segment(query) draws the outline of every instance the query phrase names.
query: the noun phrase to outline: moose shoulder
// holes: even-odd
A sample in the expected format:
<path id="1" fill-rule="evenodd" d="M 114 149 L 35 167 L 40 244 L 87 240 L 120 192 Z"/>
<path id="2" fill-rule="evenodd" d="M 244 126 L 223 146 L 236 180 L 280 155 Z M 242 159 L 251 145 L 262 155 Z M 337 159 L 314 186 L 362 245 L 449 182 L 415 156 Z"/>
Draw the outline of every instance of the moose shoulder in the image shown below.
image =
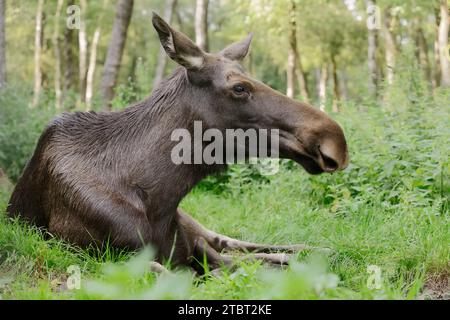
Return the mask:
<path id="1" fill-rule="evenodd" d="M 191 265 L 193 257 L 206 257 L 212 266 L 231 263 L 231 257 L 220 252 L 225 249 L 241 249 L 247 251 L 258 251 L 249 258 L 261 259 L 271 263 L 286 263 L 285 255 L 267 253 L 279 250 L 289 251 L 303 249 L 302 245 L 273 246 L 236 240 L 207 229 L 177 208 L 183 197 L 204 177 L 225 168 L 224 164 L 176 164 L 171 161 L 171 151 L 177 143 L 171 140 L 171 133 L 180 127 L 192 132 L 194 121 L 201 121 L 205 129 L 212 128 L 223 131 L 228 128 L 253 129 L 278 129 L 280 156 L 295 160 L 311 173 L 331 172 L 345 168 L 348 162 L 348 154 L 344 134 L 339 125 L 318 109 L 290 99 L 251 77 L 239 64 L 249 50 L 251 36 L 226 48 L 217 54 L 205 53 L 182 33 L 174 29 L 154 13 L 153 24 L 168 55 L 181 66 L 157 87 L 149 98 L 118 112 L 62 114 L 47 126 L 38 143 L 35 151 L 14 190 L 8 208 L 9 216 L 18 216 L 76 245 L 85 246 L 93 244 L 101 246 L 107 241 L 115 247 L 134 249 L 150 244 L 157 249 L 159 262 L 170 258 L 173 264 Z"/>

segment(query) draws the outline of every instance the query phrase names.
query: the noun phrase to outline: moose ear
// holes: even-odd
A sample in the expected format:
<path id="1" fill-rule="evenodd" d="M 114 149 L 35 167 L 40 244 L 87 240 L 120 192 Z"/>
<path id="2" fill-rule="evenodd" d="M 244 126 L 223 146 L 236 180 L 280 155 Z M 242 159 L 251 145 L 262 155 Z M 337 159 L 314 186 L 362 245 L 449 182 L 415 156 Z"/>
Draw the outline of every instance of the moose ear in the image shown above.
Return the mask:
<path id="1" fill-rule="evenodd" d="M 192 70 L 200 69 L 203 65 L 205 58 L 205 54 L 198 46 L 182 33 L 174 29 L 158 15 L 153 12 L 152 23 L 158 34 L 163 47 L 170 58 L 186 68 Z"/>
<path id="2" fill-rule="evenodd" d="M 230 45 L 221 51 L 220 54 L 227 58 L 231 60 L 235 60 L 239 61 L 245 58 L 249 50 L 253 35 L 251 32 L 246 38 L 238 42 L 236 42 Z"/>

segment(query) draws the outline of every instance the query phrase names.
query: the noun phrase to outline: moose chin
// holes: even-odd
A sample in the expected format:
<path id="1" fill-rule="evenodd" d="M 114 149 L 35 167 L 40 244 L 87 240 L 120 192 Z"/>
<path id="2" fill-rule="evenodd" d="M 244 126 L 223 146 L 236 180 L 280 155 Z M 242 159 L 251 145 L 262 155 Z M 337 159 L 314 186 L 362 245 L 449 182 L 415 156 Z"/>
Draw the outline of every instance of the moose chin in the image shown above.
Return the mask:
<path id="1" fill-rule="evenodd" d="M 226 164 L 176 164 L 171 161 L 171 152 L 176 143 L 170 139 L 174 129 L 183 128 L 191 132 L 195 121 L 201 121 L 205 128 L 212 128 L 223 132 L 228 128 L 278 130 L 280 157 L 295 160 L 311 175 L 345 169 L 349 160 L 346 141 L 341 127 L 323 112 L 309 105 L 289 98 L 250 76 L 239 63 L 249 51 L 252 35 L 227 47 L 218 53 L 205 53 L 186 36 L 173 28 L 155 13 L 151 21 L 168 56 L 180 66 L 158 86 L 147 99 L 118 112 L 86 112 L 64 113 L 52 121 L 43 132 L 32 156 L 14 190 L 7 211 L 11 217 L 19 217 L 75 245 L 83 247 L 93 245 L 101 247 L 106 242 L 115 247 L 133 250 L 149 245 L 156 249 L 158 262 L 171 261 L 172 265 L 186 265 L 198 268 L 195 261 L 203 261 L 204 255 L 212 268 L 232 264 L 233 256 L 223 251 L 243 251 L 245 259 L 260 259 L 271 264 L 287 264 L 287 255 L 279 252 L 292 252 L 308 248 L 304 245 L 271 245 L 252 243 L 230 238 L 207 229 L 178 208 L 179 203 L 194 186 L 206 176 L 225 169 Z"/>

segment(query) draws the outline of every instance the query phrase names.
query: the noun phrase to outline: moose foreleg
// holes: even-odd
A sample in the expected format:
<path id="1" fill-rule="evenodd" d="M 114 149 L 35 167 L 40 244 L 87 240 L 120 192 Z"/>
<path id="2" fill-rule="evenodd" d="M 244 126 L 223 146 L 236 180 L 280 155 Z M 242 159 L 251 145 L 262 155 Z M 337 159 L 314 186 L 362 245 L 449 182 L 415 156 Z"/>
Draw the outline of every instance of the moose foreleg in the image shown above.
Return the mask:
<path id="1" fill-rule="evenodd" d="M 274 266 L 278 266 L 278 267 L 289 264 L 290 254 L 280 253 L 267 253 L 237 254 L 236 255 L 230 254 L 220 254 L 213 248 L 209 244 L 204 238 L 198 238 L 195 242 L 194 256 L 200 264 L 205 257 L 208 265 L 215 273 L 220 267 L 225 266 L 231 269 L 235 268 L 237 265 L 233 262 L 242 261 L 252 261 L 259 260 Z"/>
<path id="2" fill-rule="evenodd" d="M 151 273 L 152 272 L 154 272 L 160 274 L 169 274 L 170 272 L 168 269 L 159 263 L 155 261 L 151 261 L 149 265 Z"/>
<path id="3" fill-rule="evenodd" d="M 221 255 L 213 248 L 209 244 L 204 238 L 200 237 L 195 240 L 195 244 L 194 255 L 197 259 L 201 259 L 204 257 L 206 257 L 208 265 L 214 269 L 218 268 L 222 266 L 233 267 L 232 259 L 230 257 L 226 257 Z"/>
<path id="4" fill-rule="evenodd" d="M 218 252 L 227 251 L 260 252 L 258 253 L 283 252 L 295 252 L 312 249 L 312 247 L 303 244 L 283 245 L 273 245 L 261 244 L 238 240 L 215 232 L 208 229 L 203 226 L 187 214 L 178 209 L 178 221 L 187 232 L 197 238 L 202 238 L 214 249 Z M 265 258 L 270 259 L 266 255 Z"/>

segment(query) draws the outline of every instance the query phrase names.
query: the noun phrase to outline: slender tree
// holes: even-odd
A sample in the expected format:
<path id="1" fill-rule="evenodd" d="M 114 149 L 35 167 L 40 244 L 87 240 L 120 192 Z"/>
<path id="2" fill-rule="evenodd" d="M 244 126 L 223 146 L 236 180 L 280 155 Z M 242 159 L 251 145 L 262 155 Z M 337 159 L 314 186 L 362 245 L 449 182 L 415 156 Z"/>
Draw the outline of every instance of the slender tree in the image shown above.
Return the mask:
<path id="1" fill-rule="evenodd" d="M 292 50 L 291 46 L 289 46 L 287 64 L 287 80 L 286 95 L 291 98 L 295 97 L 294 96 L 295 88 L 295 56 Z"/>
<path id="2" fill-rule="evenodd" d="M 328 65 L 325 61 L 322 65 L 320 73 L 319 88 L 319 104 L 320 110 L 325 111 L 326 103 L 326 87 L 328 79 Z"/>
<path id="3" fill-rule="evenodd" d="M 195 22 L 195 26 L 196 44 L 202 49 L 207 51 L 209 50 L 208 31 L 208 10 L 209 0 L 196 0 Z"/>
<path id="4" fill-rule="evenodd" d="M 345 71 L 340 71 L 338 74 L 338 75 L 341 80 L 339 81 L 340 91 L 342 95 L 342 99 L 345 101 L 346 99 L 347 101 L 349 96 L 348 83 L 348 77 Z"/>
<path id="5" fill-rule="evenodd" d="M 110 41 L 108 49 L 102 77 L 101 88 L 102 95 L 105 107 L 110 108 L 111 106 L 111 102 L 114 96 L 114 88 L 116 84 L 126 40 L 128 27 L 131 19 L 134 0 L 119 0 L 116 7 L 116 14 Z"/>
<path id="6" fill-rule="evenodd" d="M 156 87 L 160 82 L 164 76 L 164 72 L 166 67 L 167 61 L 167 55 L 163 47 L 161 45 L 160 48 L 153 83 L 153 88 L 157 88 Z M 177 2 L 177 0 L 166 0 L 166 6 L 164 14 L 164 18 L 167 22 L 171 23 L 172 21 Z"/>
<path id="7" fill-rule="evenodd" d="M 424 73 L 426 80 L 431 83 L 432 81 L 431 76 L 431 72 L 428 54 L 428 48 L 427 43 L 422 26 L 422 21 L 419 19 L 414 19 L 413 22 L 414 26 L 413 35 L 415 41 L 416 47 L 416 56 L 423 73 Z"/>
<path id="8" fill-rule="evenodd" d="M 0 89 L 1 89 L 5 86 L 6 82 L 6 48 L 5 27 L 5 14 L 6 0 L 0 0 Z"/>
<path id="9" fill-rule="evenodd" d="M 332 72 L 333 86 L 333 98 L 332 111 L 334 112 L 338 112 L 340 111 L 339 107 L 339 103 L 341 98 L 339 81 L 338 75 L 336 58 L 334 54 L 332 54 L 331 57 Z"/>
<path id="10" fill-rule="evenodd" d="M 61 59 L 60 40 L 59 27 L 62 7 L 65 0 L 57 0 L 57 6 L 55 15 L 54 30 L 52 40 L 54 49 L 55 61 L 54 67 L 55 67 L 54 81 L 55 93 L 55 106 L 57 109 L 61 108 L 62 102 L 61 74 Z"/>
<path id="11" fill-rule="evenodd" d="M 41 63 L 43 31 L 43 16 L 44 18 L 43 12 L 44 0 L 38 0 L 36 16 L 35 23 L 35 45 L 34 52 L 35 50 L 34 57 L 34 93 L 32 103 L 32 107 L 38 106 L 41 91 L 42 81 L 42 76 Z"/>
<path id="12" fill-rule="evenodd" d="M 96 66 L 97 58 L 97 49 L 100 38 L 101 32 L 101 25 L 103 14 L 100 14 L 98 20 L 98 24 L 94 32 L 93 37 L 91 42 L 91 46 L 89 58 L 89 63 L 87 68 L 86 83 L 86 94 L 85 98 L 86 106 L 86 110 L 90 110 L 92 106 L 92 102 L 94 82 L 94 78 Z M 108 0 L 103 0 L 102 11 L 103 13 L 108 3 Z"/>
<path id="13" fill-rule="evenodd" d="M 440 8 L 441 7 L 437 6 L 434 9 L 435 23 L 435 27 L 434 48 L 433 55 L 434 65 L 434 69 L 433 86 L 436 88 L 440 86 L 441 80 L 441 74 L 440 53 L 439 35 L 440 17 Z"/>
<path id="14" fill-rule="evenodd" d="M 1 167 L 0 170 L 0 189 L 10 189 L 14 186 L 12 184 L 5 173 Z"/>
<path id="15" fill-rule="evenodd" d="M 439 33 L 438 37 L 439 47 L 439 57 L 441 69 L 441 86 L 446 87 L 450 87 L 450 72 L 449 49 L 448 45 L 449 29 L 449 8 L 446 0 L 440 0 L 440 14 Z"/>
<path id="16" fill-rule="evenodd" d="M 296 76 L 300 91 L 300 93 L 304 101 L 308 102 L 309 98 L 308 89 L 307 91 L 306 81 L 297 45 L 297 41 L 296 6 L 295 0 L 290 0 L 289 13 L 289 32 L 288 39 L 289 43 L 288 52 L 287 84 L 287 96 L 294 97 L 295 93 L 295 76 Z"/>
<path id="17" fill-rule="evenodd" d="M 86 25 L 85 21 L 87 9 L 87 4 L 86 0 L 80 0 L 81 13 L 80 26 L 78 32 L 79 56 L 79 103 L 85 103 L 86 90 L 87 68 L 88 42 L 87 40 Z"/>
<path id="18" fill-rule="evenodd" d="M 63 49 L 64 73 L 63 96 L 62 100 L 64 101 L 67 97 L 68 93 L 74 86 L 74 66 L 76 58 L 73 52 L 74 32 L 72 28 L 64 27 L 64 34 Z M 74 5 L 74 0 L 69 0 L 67 4 L 68 7 Z"/>
<path id="19" fill-rule="evenodd" d="M 378 67 L 377 62 L 376 55 L 378 44 L 378 32 L 379 18 L 376 11 L 372 11 L 377 8 L 375 0 L 366 0 L 367 10 L 371 15 L 368 19 L 367 23 L 368 27 L 368 58 L 369 80 L 369 91 L 373 96 L 378 96 L 378 82 L 379 84 L 378 75 Z"/>
<path id="20" fill-rule="evenodd" d="M 101 29 L 99 25 L 95 30 L 91 44 L 91 48 L 89 60 L 89 64 L 87 69 L 86 82 L 86 92 L 85 96 L 86 110 L 90 110 L 92 106 L 93 89 L 95 69 L 96 68 L 97 50 L 98 44 L 100 39 Z"/>
<path id="21" fill-rule="evenodd" d="M 385 11 L 384 18 L 383 31 L 383 35 L 385 46 L 386 75 L 387 84 L 391 85 L 394 81 L 396 52 L 397 51 L 396 46 L 394 32 L 395 21 L 395 17 L 392 15 L 391 8 L 388 7 Z"/>

